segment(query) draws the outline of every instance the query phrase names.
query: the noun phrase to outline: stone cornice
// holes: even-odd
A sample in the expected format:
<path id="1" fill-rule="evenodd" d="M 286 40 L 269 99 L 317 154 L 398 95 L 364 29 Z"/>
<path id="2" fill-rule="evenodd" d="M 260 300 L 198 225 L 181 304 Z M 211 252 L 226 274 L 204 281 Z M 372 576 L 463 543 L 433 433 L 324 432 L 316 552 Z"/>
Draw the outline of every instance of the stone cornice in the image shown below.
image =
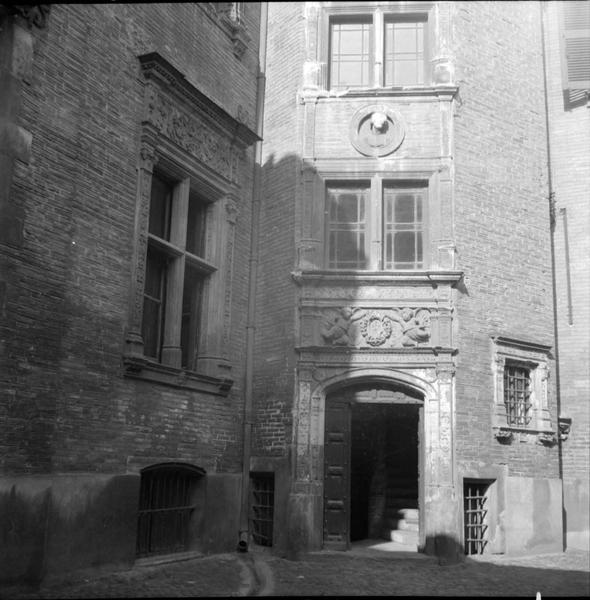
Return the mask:
<path id="1" fill-rule="evenodd" d="M 441 271 L 401 271 L 388 273 L 381 271 L 362 272 L 354 271 L 292 271 L 291 276 L 298 285 L 320 285 L 324 284 L 335 285 L 356 285 L 360 284 L 373 285 L 399 285 L 418 284 L 435 285 L 446 284 L 455 285 L 463 275 L 462 271 L 453 270 Z"/>
<path id="2" fill-rule="evenodd" d="M 175 95 L 192 110 L 196 109 L 199 113 L 207 116 L 217 127 L 221 127 L 229 139 L 234 140 L 243 147 L 251 145 L 260 139 L 258 135 L 246 125 L 236 119 L 206 96 L 190 83 L 182 73 L 156 51 L 138 57 L 142 70 L 146 80 L 153 81 L 162 89 Z"/>
<path id="3" fill-rule="evenodd" d="M 525 340 L 521 340 L 500 336 L 493 336 L 492 338 L 495 343 L 499 346 L 509 347 L 528 352 L 537 352 L 545 354 L 549 354 L 552 346 L 550 345 L 541 344 Z"/>
<path id="4" fill-rule="evenodd" d="M 406 100 L 414 102 L 419 101 L 432 101 L 432 99 L 450 101 L 456 96 L 459 90 L 458 86 L 431 86 L 433 87 L 391 88 L 384 87 L 380 88 L 350 89 L 346 90 L 336 91 L 306 89 L 300 92 L 300 96 L 301 102 L 324 102 L 348 100 L 365 99 L 377 98 L 381 100 Z"/>

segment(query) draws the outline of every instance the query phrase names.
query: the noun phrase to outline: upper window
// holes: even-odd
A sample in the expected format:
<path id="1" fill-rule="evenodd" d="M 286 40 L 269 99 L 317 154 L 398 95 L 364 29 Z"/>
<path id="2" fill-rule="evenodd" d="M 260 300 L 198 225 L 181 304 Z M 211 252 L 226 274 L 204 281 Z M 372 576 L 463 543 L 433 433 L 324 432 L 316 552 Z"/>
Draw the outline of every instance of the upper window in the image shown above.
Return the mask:
<path id="1" fill-rule="evenodd" d="M 216 269 L 204 259 L 205 245 L 206 202 L 191 191 L 189 179 L 180 182 L 170 181 L 155 173 L 152 178 L 143 309 L 142 331 L 145 355 L 171 366 L 193 369 L 198 342 L 199 324 L 203 283 L 205 278 Z"/>
<path id="2" fill-rule="evenodd" d="M 330 21 L 329 70 L 329 87 L 333 89 L 357 88 L 387 86 L 391 87 L 420 86 L 425 84 L 426 36 L 426 15 L 387 15 L 378 12 L 368 16 L 331 17 Z"/>
<path id="3" fill-rule="evenodd" d="M 368 269 L 373 270 L 424 269 L 424 214 L 427 198 L 427 188 L 424 182 L 400 182 L 374 181 L 328 182 L 326 191 L 327 267 L 334 269 Z"/>
<path id="4" fill-rule="evenodd" d="M 590 2 L 568 1 L 561 3 L 562 18 L 561 35 L 562 75 L 564 95 L 564 99 L 567 107 L 585 103 L 587 99 L 587 94 L 590 90 Z"/>

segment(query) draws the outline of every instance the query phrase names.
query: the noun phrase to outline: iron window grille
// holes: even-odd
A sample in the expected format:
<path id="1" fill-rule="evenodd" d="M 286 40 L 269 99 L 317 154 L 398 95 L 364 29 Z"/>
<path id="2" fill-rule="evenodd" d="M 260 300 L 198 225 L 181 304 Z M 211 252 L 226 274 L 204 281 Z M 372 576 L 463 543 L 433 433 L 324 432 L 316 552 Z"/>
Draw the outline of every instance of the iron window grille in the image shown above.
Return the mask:
<path id="1" fill-rule="evenodd" d="M 530 371 L 528 368 L 515 365 L 506 364 L 504 371 L 504 401 L 506 408 L 507 421 L 508 425 L 517 426 L 527 426 L 531 420 L 531 405 L 530 400 L 531 390 Z"/>
<path id="2" fill-rule="evenodd" d="M 188 550 L 190 520 L 195 507 L 193 500 L 196 482 L 204 474 L 202 470 L 191 466 L 174 463 L 167 465 L 159 465 L 143 469 L 141 476 L 136 551 L 138 557 L 179 552 Z"/>
<path id="3" fill-rule="evenodd" d="M 483 554 L 488 542 L 488 525 L 487 520 L 489 508 L 488 505 L 488 494 L 489 484 L 482 482 L 464 481 L 464 536 L 465 554 L 469 555 L 478 554 Z"/>
<path id="4" fill-rule="evenodd" d="M 261 546 L 271 547 L 273 543 L 274 503 L 274 473 L 256 473 L 251 475 L 251 500 L 250 504 L 251 514 L 251 527 L 253 542 Z"/>

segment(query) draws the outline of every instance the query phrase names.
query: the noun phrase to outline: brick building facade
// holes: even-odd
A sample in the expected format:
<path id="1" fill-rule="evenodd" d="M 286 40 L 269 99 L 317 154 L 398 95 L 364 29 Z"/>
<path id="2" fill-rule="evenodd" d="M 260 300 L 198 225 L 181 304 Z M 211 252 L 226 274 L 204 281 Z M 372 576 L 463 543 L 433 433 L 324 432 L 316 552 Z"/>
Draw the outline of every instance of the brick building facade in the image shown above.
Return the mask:
<path id="1" fill-rule="evenodd" d="M 259 543 L 286 555 L 328 547 L 347 549 L 356 539 L 386 538 L 455 560 L 464 552 L 531 553 L 585 546 L 588 535 L 588 188 L 586 83 L 562 84 L 564 13 L 555 3 L 429 2 L 303 2 L 299 3 L 204 3 L 172 5 L 41 5 L 2 10 L 0 77 L 3 82 L 0 234 L 2 470 L 0 481 L 0 559 L 9 578 L 38 581 L 46 574 L 183 552 L 220 552 Z M 588 22 L 582 10 L 572 17 L 574 25 Z"/>
<path id="2" fill-rule="evenodd" d="M 138 557 L 171 550 L 213 552 L 235 547 L 240 511 L 242 459 L 242 400 L 253 177 L 260 4 L 246 4 L 238 15 L 231 5 L 59 5 L 3 9 L 2 20 L 2 276 L 2 388 L 1 577 L 37 580 L 45 574 L 108 563 L 131 564 Z"/>

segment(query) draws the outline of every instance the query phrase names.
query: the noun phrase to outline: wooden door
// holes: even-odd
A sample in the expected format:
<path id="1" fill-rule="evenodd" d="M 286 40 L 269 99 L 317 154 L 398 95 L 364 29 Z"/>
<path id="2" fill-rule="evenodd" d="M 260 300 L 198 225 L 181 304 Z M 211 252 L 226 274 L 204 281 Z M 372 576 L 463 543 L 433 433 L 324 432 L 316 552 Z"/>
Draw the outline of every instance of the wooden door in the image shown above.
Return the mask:
<path id="1" fill-rule="evenodd" d="M 337 398 L 328 398 L 326 403 L 325 418 L 324 463 L 324 547 L 328 548 L 345 550 L 349 548 L 350 542 L 350 427 L 351 416 L 350 403 L 345 395 Z"/>

